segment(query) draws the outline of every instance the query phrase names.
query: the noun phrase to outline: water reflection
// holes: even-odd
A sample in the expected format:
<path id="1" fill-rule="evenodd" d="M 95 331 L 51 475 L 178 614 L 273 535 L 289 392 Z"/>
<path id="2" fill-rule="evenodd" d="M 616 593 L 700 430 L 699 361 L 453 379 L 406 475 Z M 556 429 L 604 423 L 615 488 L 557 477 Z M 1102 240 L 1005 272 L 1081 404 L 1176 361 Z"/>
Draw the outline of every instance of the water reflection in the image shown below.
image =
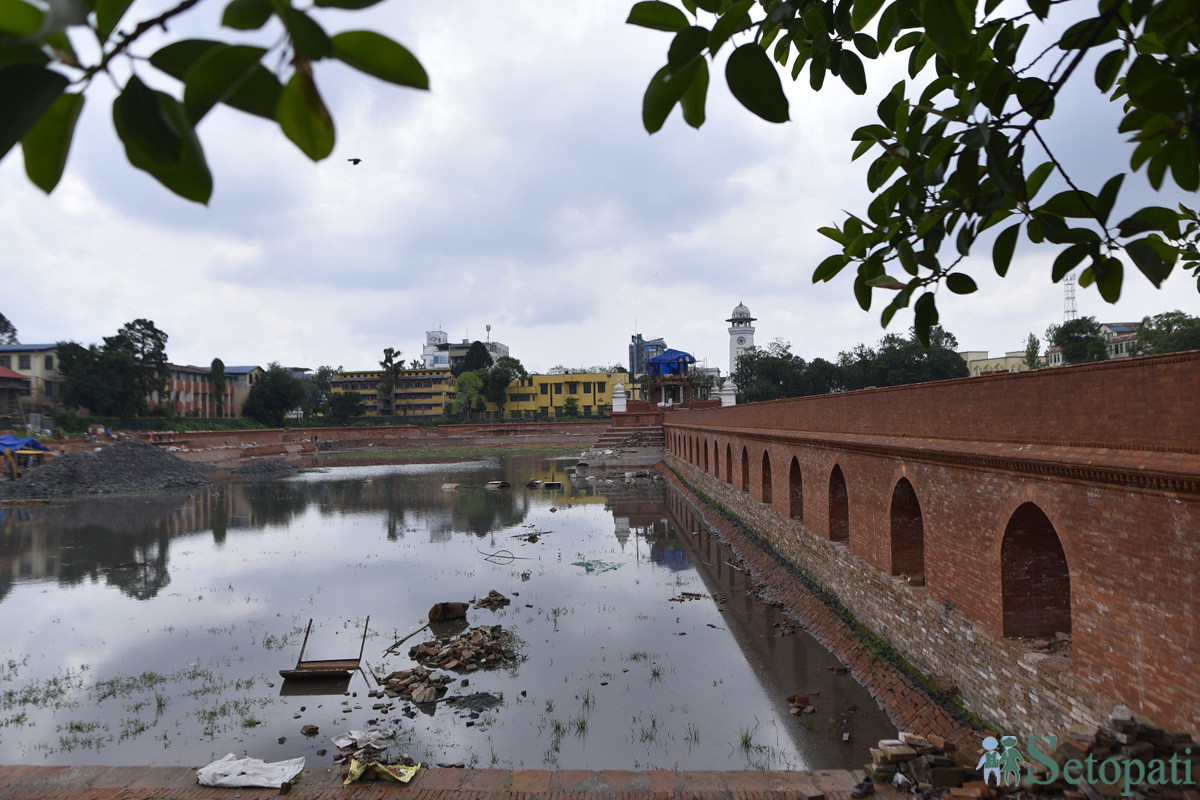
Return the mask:
<path id="1" fill-rule="evenodd" d="M 831 767 L 861 763 L 864 756 L 840 744 L 844 730 L 863 742 L 892 730 L 859 686 L 829 670 L 835 660 L 756 598 L 747 574 L 702 525 L 694 511 L 660 480 L 575 477 L 561 460 L 501 458 L 454 464 L 338 467 L 284 478 L 148 498 L 5 507 L 0 523 L 0 610 L 12 623 L 0 657 L 0 762 L 199 764 L 235 749 L 271 760 L 316 754 L 339 731 L 380 726 L 397 731 L 397 747 L 423 760 L 517 767 L 663 768 Z M 387 646 L 418 626 L 432 603 L 481 596 L 494 587 L 514 599 L 509 608 L 471 612 L 471 624 L 502 624 L 523 639 L 522 661 L 507 670 L 474 672 L 462 694 L 483 690 L 503 699 L 476 721 L 448 707 L 378 710 L 365 696 L 374 684 L 356 673 L 341 696 L 296 695 L 279 681 L 278 670 L 293 664 L 308 618 L 315 618 L 311 658 L 357 653 L 364 616 L 373 616 L 365 661 L 382 674 L 411 666 L 406 650 L 385 656 Z M 783 698 L 796 692 L 819 696 L 820 724 L 789 716 Z M 311 740 L 297 734 L 303 723 L 319 724 L 323 735 Z M 482 556 L 504 549 L 513 560 L 494 564 Z M 561 490 L 525 486 L 531 480 L 562 482 Z M 512 484 L 506 492 L 482 488 L 495 479 Z M 578 565 L 608 565 L 594 574 Z"/>

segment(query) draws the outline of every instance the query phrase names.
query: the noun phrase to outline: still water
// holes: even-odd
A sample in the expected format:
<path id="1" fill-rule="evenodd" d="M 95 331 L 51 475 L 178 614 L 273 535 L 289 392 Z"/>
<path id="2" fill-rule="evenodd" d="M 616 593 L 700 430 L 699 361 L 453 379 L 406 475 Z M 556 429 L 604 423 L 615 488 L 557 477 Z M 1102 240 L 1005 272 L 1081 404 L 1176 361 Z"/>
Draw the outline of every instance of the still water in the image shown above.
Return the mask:
<path id="1" fill-rule="evenodd" d="M 0 508 L 0 763 L 200 765 L 230 752 L 274 760 L 305 755 L 310 765 L 329 764 L 336 750 L 328 738 L 352 730 L 384 729 L 395 733 L 389 756 L 408 754 L 422 762 L 517 768 L 820 769 L 860 765 L 874 740 L 895 734 L 885 714 L 821 646 L 756 596 L 749 575 L 660 479 L 576 479 L 563 460 L 512 456 L 464 463 L 334 467 L 267 482 L 222 485 L 192 494 Z M 469 611 L 470 625 L 503 625 L 519 640 L 519 661 L 501 668 L 455 675 L 447 696 L 487 693 L 475 712 L 443 702 L 419 707 L 399 701 L 387 714 L 375 708 L 372 678 L 413 666 L 407 649 L 432 635 L 424 631 L 387 656 L 388 647 L 423 624 L 432 604 L 483 597 L 493 588 L 513 599 L 506 608 Z M 298 694 L 277 672 L 295 665 L 308 620 L 314 621 L 306 659 L 357 657 L 367 615 L 364 671 L 320 694 Z M 796 716 L 785 697 L 806 694 L 817 712 Z M 526 488 L 529 480 L 562 481 L 563 489 Z M 512 483 L 504 492 L 483 489 L 493 479 Z M 306 738 L 303 725 L 318 725 L 320 734 Z"/>

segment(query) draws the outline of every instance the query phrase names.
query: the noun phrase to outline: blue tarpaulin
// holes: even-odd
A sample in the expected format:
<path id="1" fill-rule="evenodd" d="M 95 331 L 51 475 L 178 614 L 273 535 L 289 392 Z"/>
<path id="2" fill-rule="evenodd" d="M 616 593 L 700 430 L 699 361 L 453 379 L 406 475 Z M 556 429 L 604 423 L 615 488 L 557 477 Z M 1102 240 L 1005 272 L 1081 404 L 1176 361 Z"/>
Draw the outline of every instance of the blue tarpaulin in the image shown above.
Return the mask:
<path id="1" fill-rule="evenodd" d="M 0 435 L 0 453 L 23 449 L 30 449 L 44 451 L 49 451 L 49 449 L 33 438 L 21 438 L 11 434 Z"/>
<path id="2" fill-rule="evenodd" d="M 687 374 L 687 364 L 695 363 L 695 359 L 691 354 L 674 349 L 667 349 L 662 353 L 649 359 L 649 375 L 654 376 L 681 376 Z"/>

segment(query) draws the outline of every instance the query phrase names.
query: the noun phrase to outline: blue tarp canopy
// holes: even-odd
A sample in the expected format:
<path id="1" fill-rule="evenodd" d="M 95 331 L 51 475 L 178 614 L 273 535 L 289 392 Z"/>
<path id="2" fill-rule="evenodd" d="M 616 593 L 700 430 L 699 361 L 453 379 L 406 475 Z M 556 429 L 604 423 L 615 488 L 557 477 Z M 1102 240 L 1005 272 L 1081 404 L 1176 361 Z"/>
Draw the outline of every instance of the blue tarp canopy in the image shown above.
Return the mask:
<path id="1" fill-rule="evenodd" d="M 687 364 L 695 363 L 695 359 L 691 354 L 674 349 L 667 349 L 662 353 L 649 359 L 649 373 L 654 376 L 681 376 L 687 373 Z"/>
<path id="2" fill-rule="evenodd" d="M 0 435 L 0 453 L 23 449 L 31 449 L 49 452 L 49 449 L 33 438 L 21 438 L 11 434 Z"/>

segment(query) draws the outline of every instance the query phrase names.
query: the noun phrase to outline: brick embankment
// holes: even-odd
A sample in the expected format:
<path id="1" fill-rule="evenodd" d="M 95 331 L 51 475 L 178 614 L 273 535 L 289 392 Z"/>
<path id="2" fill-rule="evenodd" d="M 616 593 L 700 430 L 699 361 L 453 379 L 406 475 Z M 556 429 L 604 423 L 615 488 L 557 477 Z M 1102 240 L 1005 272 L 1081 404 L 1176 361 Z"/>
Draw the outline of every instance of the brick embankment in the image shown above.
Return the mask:
<path id="1" fill-rule="evenodd" d="M 782 560 L 717 511 L 699 501 L 677 474 L 663 464 L 657 468 L 689 501 L 698 515 L 745 561 L 754 575 L 798 622 L 843 662 L 854 676 L 886 710 L 900 729 L 953 744 L 958 753 L 972 761 L 978 755 L 980 739 L 972 728 L 964 724 L 931 697 L 899 666 L 881 658 L 829 604 L 788 569 Z"/>
<path id="2" fill-rule="evenodd" d="M 423 769 L 407 787 L 391 783 L 359 783 L 343 787 L 339 769 L 331 767 L 305 769 L 286 796 L 303 800 L 337 800 L 405 797 L 414 800 L 654 800 L 849 800 L 849 789 L 862 777 L 862 773 L 840 770 L 801 772 L 713 772 L 454 769 Z M 193 767 L 60 767 L 0 766 L 0 800 L 184 800 L 273 798 L 281 795 L 277 789 L 199 787 Z M 873 797 L 896 800 L 895 793 L 882 786 Z"/>

